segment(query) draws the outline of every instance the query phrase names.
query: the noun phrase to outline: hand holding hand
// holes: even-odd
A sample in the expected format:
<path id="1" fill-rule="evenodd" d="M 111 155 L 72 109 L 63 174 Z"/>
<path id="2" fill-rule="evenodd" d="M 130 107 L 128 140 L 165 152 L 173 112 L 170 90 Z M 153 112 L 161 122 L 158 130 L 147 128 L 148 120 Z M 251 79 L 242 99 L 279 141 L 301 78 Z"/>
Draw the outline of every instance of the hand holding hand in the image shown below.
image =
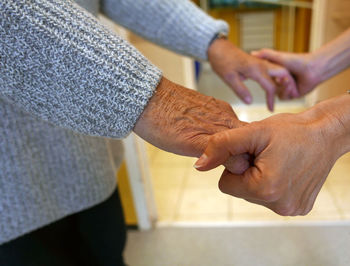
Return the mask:
<path id="1" fill-rule="evenodd" d="M 299 96 L 303 96 L 313 90 L 321 81 L 320 75 L 317 70 L 313 65 L 312 54 L 298 54 L 294 53 L 280 52 L 269 49 L 263 49 L 261 50 L 252 52 L 252 56 L 253 55 L 261 59 L 265 59 L 273 63 L 278 64 L 288 69 L 293 76 L 295 77 L 299 94 Z"/>
<path id="2" fill-rule="evenodd" d="M 219 187 L 222 192 L 245 199 L 251 202 L 262 205 L 281 215 L 306 215 L 312 208 L 316 198 L 332 167 L 337 159 L 344 153 L 349 150 L 349 131 L 350 126 L 344 127 L 343 118 L 344 113 L 339 114 L 336 107 L 340 107 L 346 110 L 350 102 L 350 97 L 347 95 L 322 103 L 305 112 L 298 114 L 282 114 L 273 116 L 260 122 L 255 122 L 241 128 L 221 132 L 211 137 L 207 148 L 203 156 L 197 161 L 196 166 L 197 170 L 209 170 L 225 162 L 227 158 L 244 153 L 248 153 L 255 157 L 254 161 L 249 169 L 241 175 L 235 175 L 225 170 L 220 179 Z"/>
<path id="3" fill-rule="evenodd" d="M 245 103 L 252 103 L 252 96 L 242 81 L 249 77 L 259 83 L 266 92 L 266 99 L 269 110 L 273 111 L 275 93 L 279 93 L 281 97 L 286 99 L 296 97 L 298 96 L 298 94 L 294 80 L 290 73 L 285 68 L 263 60 L 258 59 L 255 57 L 247 54 L 233 45 L 232 43 L 224 39 L 216 39 L 211 45 L 208 50 L 208 59 L 213 69 L 234 91 Z"/>
<path id="4" fill-rule="evenodd" d="M 336 75 L 349 67 L 350 67 L 350 29 L 348 29 L 335 39 L 332 41 L 324 45 L 312 53 L 304 54 L 299 54 L 280 52 L 268 49 L 263 49 L 257 52 L 253 52 L 254 55 L 262 59 L 265 59 L 285 67 L 296 77 L 297 85 L 301 96 L 306 94 L 315 88 L 319 84 L 328 79 Z"/>
<path id="5" fill-rule="evenodd" d="M 239 121 L 231 106 L 227 103 L 175 84 L 164 78 L 163 77 L 156 91 L 135 126 L 134 130 L 140 137 L 161 149 L 178 154 L 188 156 L 199 157 L 203 152 L 211 135 L 224 130 L 235 128 L 245 125 L 245 123 Z M 241 173 L 245 171 L 249 164 L 247 160 L 247 155 L 240 155 L 229 159 L 225 165 L 232 171 L 236 173 Z"/>

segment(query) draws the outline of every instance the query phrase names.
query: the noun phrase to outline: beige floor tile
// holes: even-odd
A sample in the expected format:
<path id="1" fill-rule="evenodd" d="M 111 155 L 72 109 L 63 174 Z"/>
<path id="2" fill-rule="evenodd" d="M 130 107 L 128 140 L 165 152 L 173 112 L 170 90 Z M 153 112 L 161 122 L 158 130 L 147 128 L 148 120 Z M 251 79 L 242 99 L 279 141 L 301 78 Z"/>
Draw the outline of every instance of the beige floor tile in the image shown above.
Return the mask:
<path id="1" fill-rule="evenodd" d="M 327 179 L 326 184 L 330 192 L 333 197 L 335 202 L 343 216 L 343 218 L 350 219 L 350 192 L 349 194 L 350 186 L 350 152 L 338 160 Z"/>
<path id="2" fill-rule="evenodd" d="M 180 166 L 183 167 L 192 167 L 195 162 L 196 159 L 194 158 L 183 156 L 178 155 L 159 150 L 155 156 L 151 164 L 152 169 L 153 168 L 164 167 L 172 168 L 176 168 Z"/>
<path id="3" fill-rule="evenodd" d="M 326 182 L 329 183 L 333 184 L 337 184 L 338 182 L 343 183 L 347 181 L 350 182 L 350 160 L 344 160 L 342 157 L 334 166 L 329 175 Z"/>
<path id="4" fill-rule="evenodd" d="M 281 113 L 297 113 L 301 112 L 305 110 L 305 108 L 300 106 L 300 105 L 296 106 L 290 105 L 277 105 L 275 109 L 274 113 L 269 112 L 265 106 L 261 105 L 262 106 L 252 106 L 244 108 L 236 108 L 235 111 L 240 120 L 242 120 L 248 122 L 257 121 L 262 120 L 276 114 Z"/>
<path id="5" fill-rule="evenodd" d="M 146 142 L 145 143 L 146 151 L 148 156 L 148 160 L 150 164 L 154 159 L 159 151 L 161 151 L 161 150 L 154 146 Z"/>
<path id="6" fill-rule="evenodd" d="M 187 176 L 190 169 L 187 167 L 183 167 L 179 166 L 179 167 L 172 168 L 162 167 L 155 167 L 151 168 L 150 172 L 151 172 L 152 183 L 155 189 L 162 189 L 179 188 L 183 186 L 184 182 L 185 176 Z"/>
<path id="7" fill-rule="evenodd" d="M 207 188 L 218 189 L 218 182 L 222 173 L 224 169 L 224 167 L 220 166 L 222 167 L 217 167 L 217 168 L 210 171 L 205 172 L 201 172 L 192 167 L 188 172 L 187 175 L 186 185 L 185 187 L 186 189 Z"/>
<path id="8" fill-rule="evenodd" d="M 200 189 L 188 189 L 184 190 L 182 200 L 178 212 L 180 218 L 182 214 L 205 214 L 209 213 L 214 214 L 219 213 L 217 214 L 228 213 L 228 196 L 220 192 L 219 188 L 204 188 Z"/>
<path id="9" fill-rule="evenodd" d="M 175 217 L 176 210 L 178 209 L 178 205 L 181 197 L 181 189 L 179 188 L 170 188 L 168 189 L 155 189 L 154 192 L 157 209 L 159 222 L 160 221 L 169 220 L 173 220 Z"/>
<path id="10" fill-rule="evenodd" d="M 230 210 L 231 214 L 230 216 L 232 221 L 271 221 L 277 221 L 286 220 L 286 218 L 278 215 L 265 207 L 259 205 L 253 204 L 242 199 L 234 198 L 232 197 L 230 204 Z"/>
<path id="11" fill-rule="evenodd" d="M 176 217 L 176 213 L 174 209 L 173 210 L 170 209 L 168 210 L 159 211 L 158 209 L 158 222 L 164 222 L 169 223 L 174 222 Z"/>
<path id="12" fill-rule="evenodd" d="M 335 198 L 336 203 L 337 205 L 344 214 L 349 215 L 350 213 L 350 180 L 344 180 L 342 181 L 338 180 L 338 181 L 329 183 L 328 186 L 331 193 Z"/>

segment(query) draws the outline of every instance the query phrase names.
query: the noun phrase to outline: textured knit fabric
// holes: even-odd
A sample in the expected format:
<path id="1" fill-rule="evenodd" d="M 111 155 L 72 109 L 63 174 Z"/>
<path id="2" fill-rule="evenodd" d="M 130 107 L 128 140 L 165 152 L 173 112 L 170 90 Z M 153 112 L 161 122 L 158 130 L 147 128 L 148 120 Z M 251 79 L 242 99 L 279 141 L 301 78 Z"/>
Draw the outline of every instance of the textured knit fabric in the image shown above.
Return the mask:
<path id="1" fill-rule="evenodd" d="M 101 8 L 104 13 L 118 23 L 132 30 L 136 33 L 152 41 L 179 53 L 200 59 L 207 59 L 207 52 L 208 46 L 213 37 L 219 32 L 227 33 L 228 27 L 226 23 L 220 20 L 215 20 L 208 16 L 188 0 L 152 0 L 148 1 L 142 0 L 101 0 Z M 135 14 L 139 17 L 135 20 Z"/>
<path id="2" fill-rule="evenodd" d="M 76 212 L 97 204 L 107 198 L 115 190 L 116 182 L 108 142 L 113 142 L 114 150 L 122 150 L 115 146 L 121 143 L 109 139 L 125 137 L 131 131 L 154 91 L 161 77 L 161 72 L 128 43 L 99 24 L 97 20 L 86 11 L 95 12 L 99 11 L 99 0 L 78 0 L 85 10 L 69 0 L 0 0 L 0 244 Z M 110 0 L 102 2 L 103 11 L 114 20 L 166 47 L 205 60 L 209 41 L 217 32 L 228 30 L 225 23 L 212 20 L 193 5 L 184 0 L 154 0 L 150 1 L 132 0 Z"/>

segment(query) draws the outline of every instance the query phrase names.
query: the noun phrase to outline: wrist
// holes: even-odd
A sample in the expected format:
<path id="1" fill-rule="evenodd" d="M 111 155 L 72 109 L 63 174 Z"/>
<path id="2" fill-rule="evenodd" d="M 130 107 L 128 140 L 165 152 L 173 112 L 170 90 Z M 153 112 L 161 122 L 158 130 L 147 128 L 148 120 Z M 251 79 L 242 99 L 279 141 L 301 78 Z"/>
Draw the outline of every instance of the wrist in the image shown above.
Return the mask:
<path id="1" fill-rule="evenodd" d="M 133 131 L 139 136 L 145 140 L 155 145 L 154 143 L 157 142 L 157 131 L 150 130 L 159 127 L 163 127 L 162 123 L 165 121 L 163 116 L 166 116 L 172 101 L 171 93 L 175 90 L 176 84 L 162 77 L 153 95 L 150 99 L 144 110 L 135 125 Z M 165 102 L 169 107 L 163 106 Z M 163 128 L 166 129 L 166 127 Z"/>
<path id="2" fill-rule="evenodd" d="M 307 66 L 309 73 L 312 74 L 312 83 L 313 83 L 315 87 L 321 83 L 328 79 L 327 74 L 327 61 L 326 57 L 319 53 L 315 52 L 314 53 L 306 54 L 306 58 Z"/>
<path id="3" fill-rule="evenodd" d="M 319 103 L 304 113 L 310 118 L 311 118 L 314 123 L 316 129 L 322 136 L 325 141 L 330 144 L 328 149 L 333 150 L 337 158 L 346 153 L 350 151 L 350 95 L 343 95 Z"/>
<path id="4" fill-rule="evenodd" d="M 225 51 L 229 51 L 226 49 L 230 49 L 230 51 L 235 50 L 239 51 L 239 49 L 235 46 L 226 38 L 215 38 L 211 43 L 208 49 L 208 61 L 211 63 L 216 60 L 219 59 L 223 59 L 224 56 L 225 58 Z"/>

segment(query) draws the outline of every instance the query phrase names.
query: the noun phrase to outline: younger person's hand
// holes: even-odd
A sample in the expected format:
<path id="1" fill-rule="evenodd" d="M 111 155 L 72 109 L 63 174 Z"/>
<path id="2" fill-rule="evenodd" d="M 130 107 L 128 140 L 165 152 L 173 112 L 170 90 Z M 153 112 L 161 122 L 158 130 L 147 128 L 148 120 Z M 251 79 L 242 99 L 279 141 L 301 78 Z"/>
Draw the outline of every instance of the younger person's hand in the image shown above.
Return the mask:
<path id="1" fill-rule="evenodd" d="M 225 193 L 265 206 L 279 214 L 288 216 L 305 215 L 311 210 L 318 194 L 330 171 L 336 161 L 341 155 L 350 150 L 350 112 L 348 107 L 350 103 L 350 96 L 347 95 L 320 103 L 313 108 L 300 114 L 284 114 L 276 115 L 262 121 L 252 123 L 243 127 L 218 133 L 210 138 L 209 144 L 201 158 L 197 162 L 195 166 L 198 170 L 204 171 L 212 169 L 222 164 L 230 157 L 245 153 L 250 154 L 254 159 L 249 169 L 239 176 L 225 170 L 220 179 L 219 188 Z"/>
<path id="2" fill-rule="evenodd" d="M 318 73 L 317 68 L 313 67 L 313 62 L 311 54 L 299 54 L 295 53 L 281 52 L 269 49 L 263 49 L 261 50 L 252 52 L 252 56 L 253 55 L 261 59 L 264 59 L 276 64 L 278 64 L 288 69 L 293 76 L 295 77 L 297 85 L 299 96 L 303 96 L 311 91 L 321 82 L 320 73 Z"/>

